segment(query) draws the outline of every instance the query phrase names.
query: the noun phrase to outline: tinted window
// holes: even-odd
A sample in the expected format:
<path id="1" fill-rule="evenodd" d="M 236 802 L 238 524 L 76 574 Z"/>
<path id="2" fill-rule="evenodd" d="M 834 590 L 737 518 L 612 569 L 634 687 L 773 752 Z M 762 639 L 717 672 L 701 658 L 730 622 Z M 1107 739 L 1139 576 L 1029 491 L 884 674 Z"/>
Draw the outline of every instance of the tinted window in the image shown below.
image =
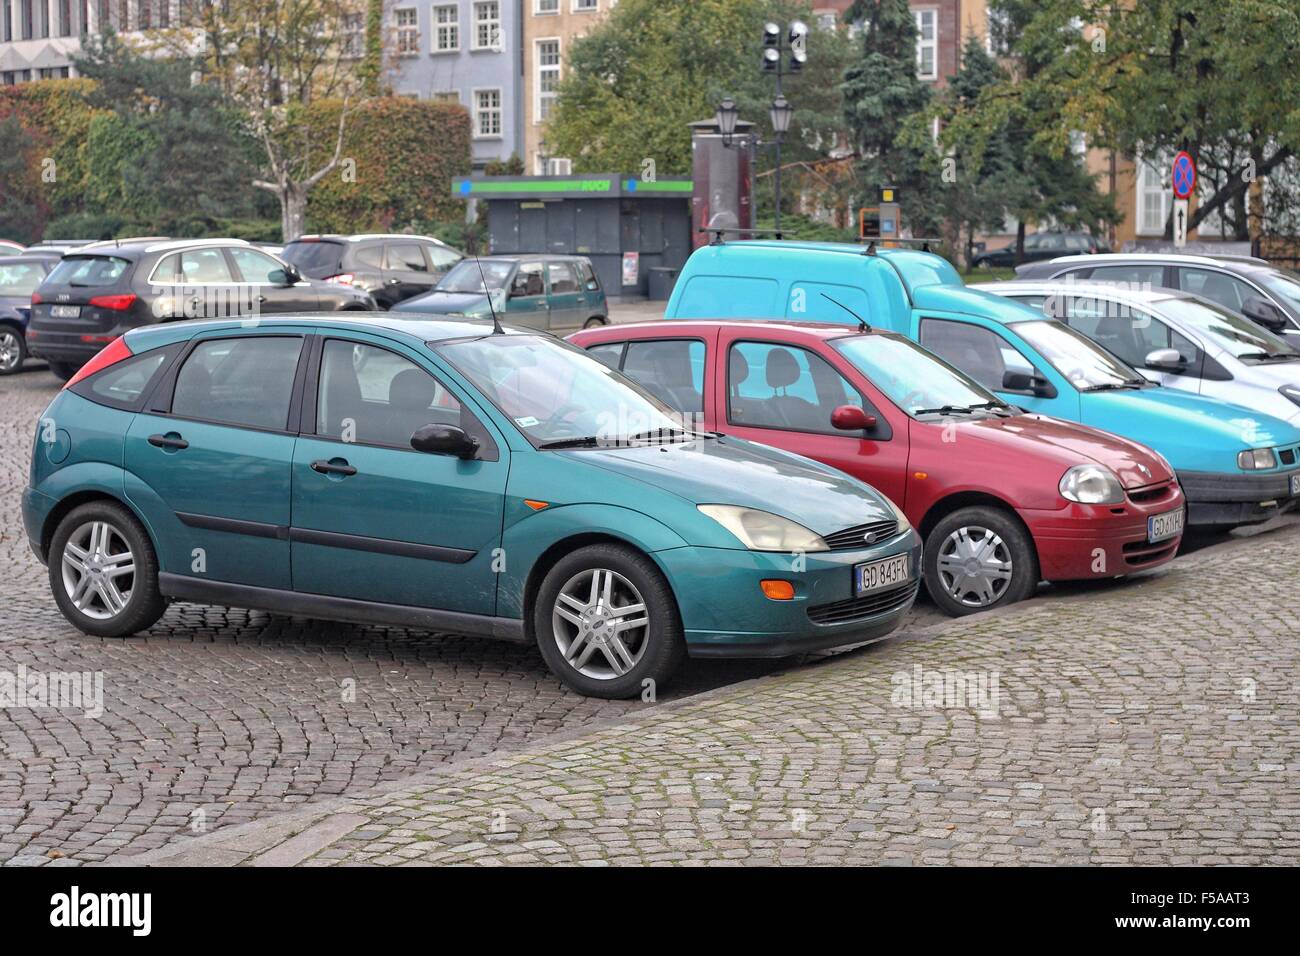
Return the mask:
<path id="1" fill-rule="evenodd" d="M 282 254 L 284 259 L 294 265 L 304 274 L 319 278 L 329 277 L 339 274 L 343 251 L 342 243 L 310 240 L 299 240 L 286 245 Z"/>
<path id="2" fill-rule="evenodd" d="M 283 271 L 283 266 L 273 258 L 263 253 L 251 249 L 241 248 L 231 248 L 229 251 L 245 283 L 269 284 L 273 281 L 270 276 L 272 272 Z"/>
<path id="3" fill-rule="evenodd" d="M 965 323 L 931 319 L 926 319 L 921 322 L 920 344 L 945 360 L 986 388 L 993 390 L 1004 390 L 1004 376 L 1007 371 L 1032 372 L 1032 364 L 1011 347 L 1008 342 L 991 330 L 978 326 Z"/>
<path id="4" fill-rule="evenodd" d="M 88 383 L 89 389 L 93 396 L 117 405 L 132 406 L 141 398 L 144 391 L 172 353 L 163 349 L 155 349 L 119 363 L 90 378 Z"/>
<path id="5" fill-rule="evenodd" d="M 550 262 L 548 268 L 552 294 L 576 293 L 579 288 L 577 277 L 571 264 L 563 262 Z"/>
<path id="6" fill-rule="evenodd" d="M 376 269 L 383 269 L 383 247 L 378 245 L 359 248 L 355 254 L 355 259 L 357 264 Z"/>
<path id="7" fill-rule="evenodd" d="M 612 369 L 618 370 L 621 361 L 624 343 L 609 343 L 593 346 L 588 349 L 588 353 Z"/>
<path id="8" fill-rule="evenodd" d="M 181 272 L 183 281 L 194 283 L 232 283 L 233 279 L 221 249 L 214 248 L 185 251 L 181 255 Z"/>
<path id="9" fill-rule="evenodd" d="M 406 358 L 384 349 L 340 340 L 330 340 L 324 345 L 318 393 L 317 434 L 347 441 L 409 448 L 411 438 L 418 429 L 430 423 L 454 424 L 475 431 L 462 423 L 462 406 L 433 376 Z"/>
<path id="10" fill-rule="evenodd" d="M 419 244 L 389 244 L 387 248 L 387 263 L 389 269 L 419 272 L 427 272 L 428 268 Z"/>
<path id="11" fill-rule="evenodd" d="M 623 365 L 623 373 L 636 381 L 662 401 L 680 411 L 700 414 L 703 410 L 703 387 L 705 348 L 704 343 L 696 340 L 629 342 Z"/>
<path id="12" fill-rule="evenodd" d="M 0 263 L 0 296 L 29 296 L 34 292 L 46 275 L 44 268 L 39 262 L 18 262 Z"/>
<path id="13" fill-rule="evenodd" d="M 53 285 L 72 285 L 92 287 L 114 286 L 130 265 L 129 260 L 107 256 L 77 256 L 63 258 L 49 275 L 48 280 Z"/>
<path id="14" fill-rule="evenodd" d="M 1119 265 L 1103 266 L 1094 268 L 1090 278 L 1096 281 L 1112 283 L 1123 283 L 1132 287 L 1145 289 L 1162 287 L 1164 283 L 1164 267 L 1157 264 L 1152 265 Z"/>
<path id="15" fill-rule="evenodd" d="M 836 434 L 830 422 L 833 409 L 844 404 L 863 405 L 862 398 L 852 386 L 822 358 L 803 349 L 781 345 L 751 342 L 731 346 L 728 365 L 728 397 L 729 419 L 734 424 Z"/>
<path id="16" fill-rule="evenodd" d="M 296 367 L 302 343 L 302 338 L 257 336 L 204 341 L 194 348 L 178 375 L 171 409 L 174 415 L 229 424 L 283 430 L 286 426 Z"/>
<path id="17" fill-rule="evenodd" d="M 1246 283 L 1234 277 L 1217 271 L 1192 268 L 1180 268 L 1181 287 L 1187 291 L 1239 312 L 1249 299 L 1259 297 L 1259 293 Z"/>

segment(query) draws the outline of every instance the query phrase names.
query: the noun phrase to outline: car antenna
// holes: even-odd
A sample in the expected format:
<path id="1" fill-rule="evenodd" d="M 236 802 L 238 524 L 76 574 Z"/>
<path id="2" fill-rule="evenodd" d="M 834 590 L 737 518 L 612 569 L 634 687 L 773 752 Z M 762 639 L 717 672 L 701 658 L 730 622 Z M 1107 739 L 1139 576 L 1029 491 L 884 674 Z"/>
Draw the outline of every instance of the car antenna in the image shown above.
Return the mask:
<path id="1" fill-rule="evenodd" d="M 494 326 L 493 334 L 505 334 L 498 320 L 492 300 L 492 294 L 487 285 L 484 271 L 479 257 L 476 252 L 474 257 L 479 270 Z"/>
<path id="2" fill-rule="evenodd" d="M 823 292 L 820 292 L 822 296 L 853 316 L 859 322 L 859 332 L 867 333 L 873 331 L 869 324 L 856 313 L 840 302 Z"/>

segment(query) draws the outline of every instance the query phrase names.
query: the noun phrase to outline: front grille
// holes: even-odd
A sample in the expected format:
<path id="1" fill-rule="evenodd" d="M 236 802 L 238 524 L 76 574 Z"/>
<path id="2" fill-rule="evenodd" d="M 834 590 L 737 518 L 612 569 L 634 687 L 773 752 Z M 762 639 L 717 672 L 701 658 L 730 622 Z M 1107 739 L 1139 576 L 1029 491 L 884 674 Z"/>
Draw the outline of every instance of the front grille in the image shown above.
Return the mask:
<path id="1" fill-rule="evenodd" d="M 1154 486 L 1148 486 L 1138 489 L 1130 490 L 1127 495 L 1134 503 L 1147 503 L 1156 502 L 1172 496 L 1173 482 L 1168 482 L 1163 484 Z"/>
<path id="2" fill-rule="evenodd" d="M 1122 549 L 1126 565 L 1137 567 L 1158 561 L 1170 555 L 1177 546 L 1178 539 L 1174 538 L 1152 544 L 1145 541 L 1131 542 L 1123 545 Z"/>
<path id="3" fill-rule="evenodd" d="M 807 612 L 809 619 L 815 623 L 823 625 L 845 623 L 863 619 L 895 610 L 913 599 L 918 591 L 919 580 L 914 580 L 882 591 L 860 597 L 810 607 Z"/>
<path id="4" fill-rule="evenodd" d="M 1295 463 L 1296 459 L 1296 451 L 1293 449 L 1284 449 L 1280 451 L 1280 459 L 1283 465 L 1291 465 Z"/>
<path id="5" fill-rule="evenodd" d="M 893 518 L 882 521 L 856 526 L 827 535 L 824 539 L 830 550 L 855 550 L 869 547 L 865 539 L 867 534 L 873 534 L 872 544 L 885 540 L 897 534 L 899 524 Z"/>

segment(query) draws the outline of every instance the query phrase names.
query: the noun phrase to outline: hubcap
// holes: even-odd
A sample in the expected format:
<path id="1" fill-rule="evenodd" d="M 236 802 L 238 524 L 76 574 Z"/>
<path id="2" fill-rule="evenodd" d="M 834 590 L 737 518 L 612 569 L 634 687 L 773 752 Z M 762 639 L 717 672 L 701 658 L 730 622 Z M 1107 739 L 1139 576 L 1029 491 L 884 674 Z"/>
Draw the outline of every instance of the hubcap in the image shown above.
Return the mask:
<path id="1" fill-rule="evenodd" d="M 567 663 L 580 673 L 593 679 L 610 680 L 628 673 L 640 660 L 648 644 L 649 616 L 643 598 L 629 580 L 614 571 L 606 569 L 593 569 L 580 572 L 569 579 L 561 589 L 553 609 L 553 630 L 556 643 Z"/>
<path id="2" fill-rule="evenodd" d="M 15 333 L 11 331 L 2 331 L 0 335 L 0 370 L 11 371 L 18 365 L 22 354 L 20 341 Z"/>
<path id="3" fill-rule="evenodd" d="M 62 562 L 62 577 L 66 593 L 76 608 L 88 617 L 105 621 L 117 616 L 129 603 L 134 583 L 134 558 L 129 546 L 119 530 L 106 522 L 94 521 L 80 525 L 69 538 L 63 549 Z"/>
<path id="4" fill-rule="evenodd" d="M 948 595 L 965 606 L 982 607 L 995 603 L 1006 590 L 1012 580 L 1013 564 L 1009 549 L 1001 538 L 989 529 L 978 527 L 961 527 L 952 532 L 941 544 L 937 561 L 937 569 L 941 585 Z"/>

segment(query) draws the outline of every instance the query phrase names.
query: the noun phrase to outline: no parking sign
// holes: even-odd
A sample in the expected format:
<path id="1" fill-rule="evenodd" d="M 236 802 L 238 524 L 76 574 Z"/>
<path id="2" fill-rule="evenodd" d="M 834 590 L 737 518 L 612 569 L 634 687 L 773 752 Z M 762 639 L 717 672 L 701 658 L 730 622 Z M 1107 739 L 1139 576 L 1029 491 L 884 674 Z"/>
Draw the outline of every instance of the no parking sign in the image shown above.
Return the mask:
<path id="1" fill-rule="evenodd" d="M 1173 211 L 1173 239 L 1176 248 L 1182 248 L 1186 246 L 1189 212 L 1189 199 L 1196 186 L 1197 176 L 1195 163 L 1189 152 L 1181 151 L 1175 156 L 1171 169 L 1172 186 L 1176 198 Z"/>

